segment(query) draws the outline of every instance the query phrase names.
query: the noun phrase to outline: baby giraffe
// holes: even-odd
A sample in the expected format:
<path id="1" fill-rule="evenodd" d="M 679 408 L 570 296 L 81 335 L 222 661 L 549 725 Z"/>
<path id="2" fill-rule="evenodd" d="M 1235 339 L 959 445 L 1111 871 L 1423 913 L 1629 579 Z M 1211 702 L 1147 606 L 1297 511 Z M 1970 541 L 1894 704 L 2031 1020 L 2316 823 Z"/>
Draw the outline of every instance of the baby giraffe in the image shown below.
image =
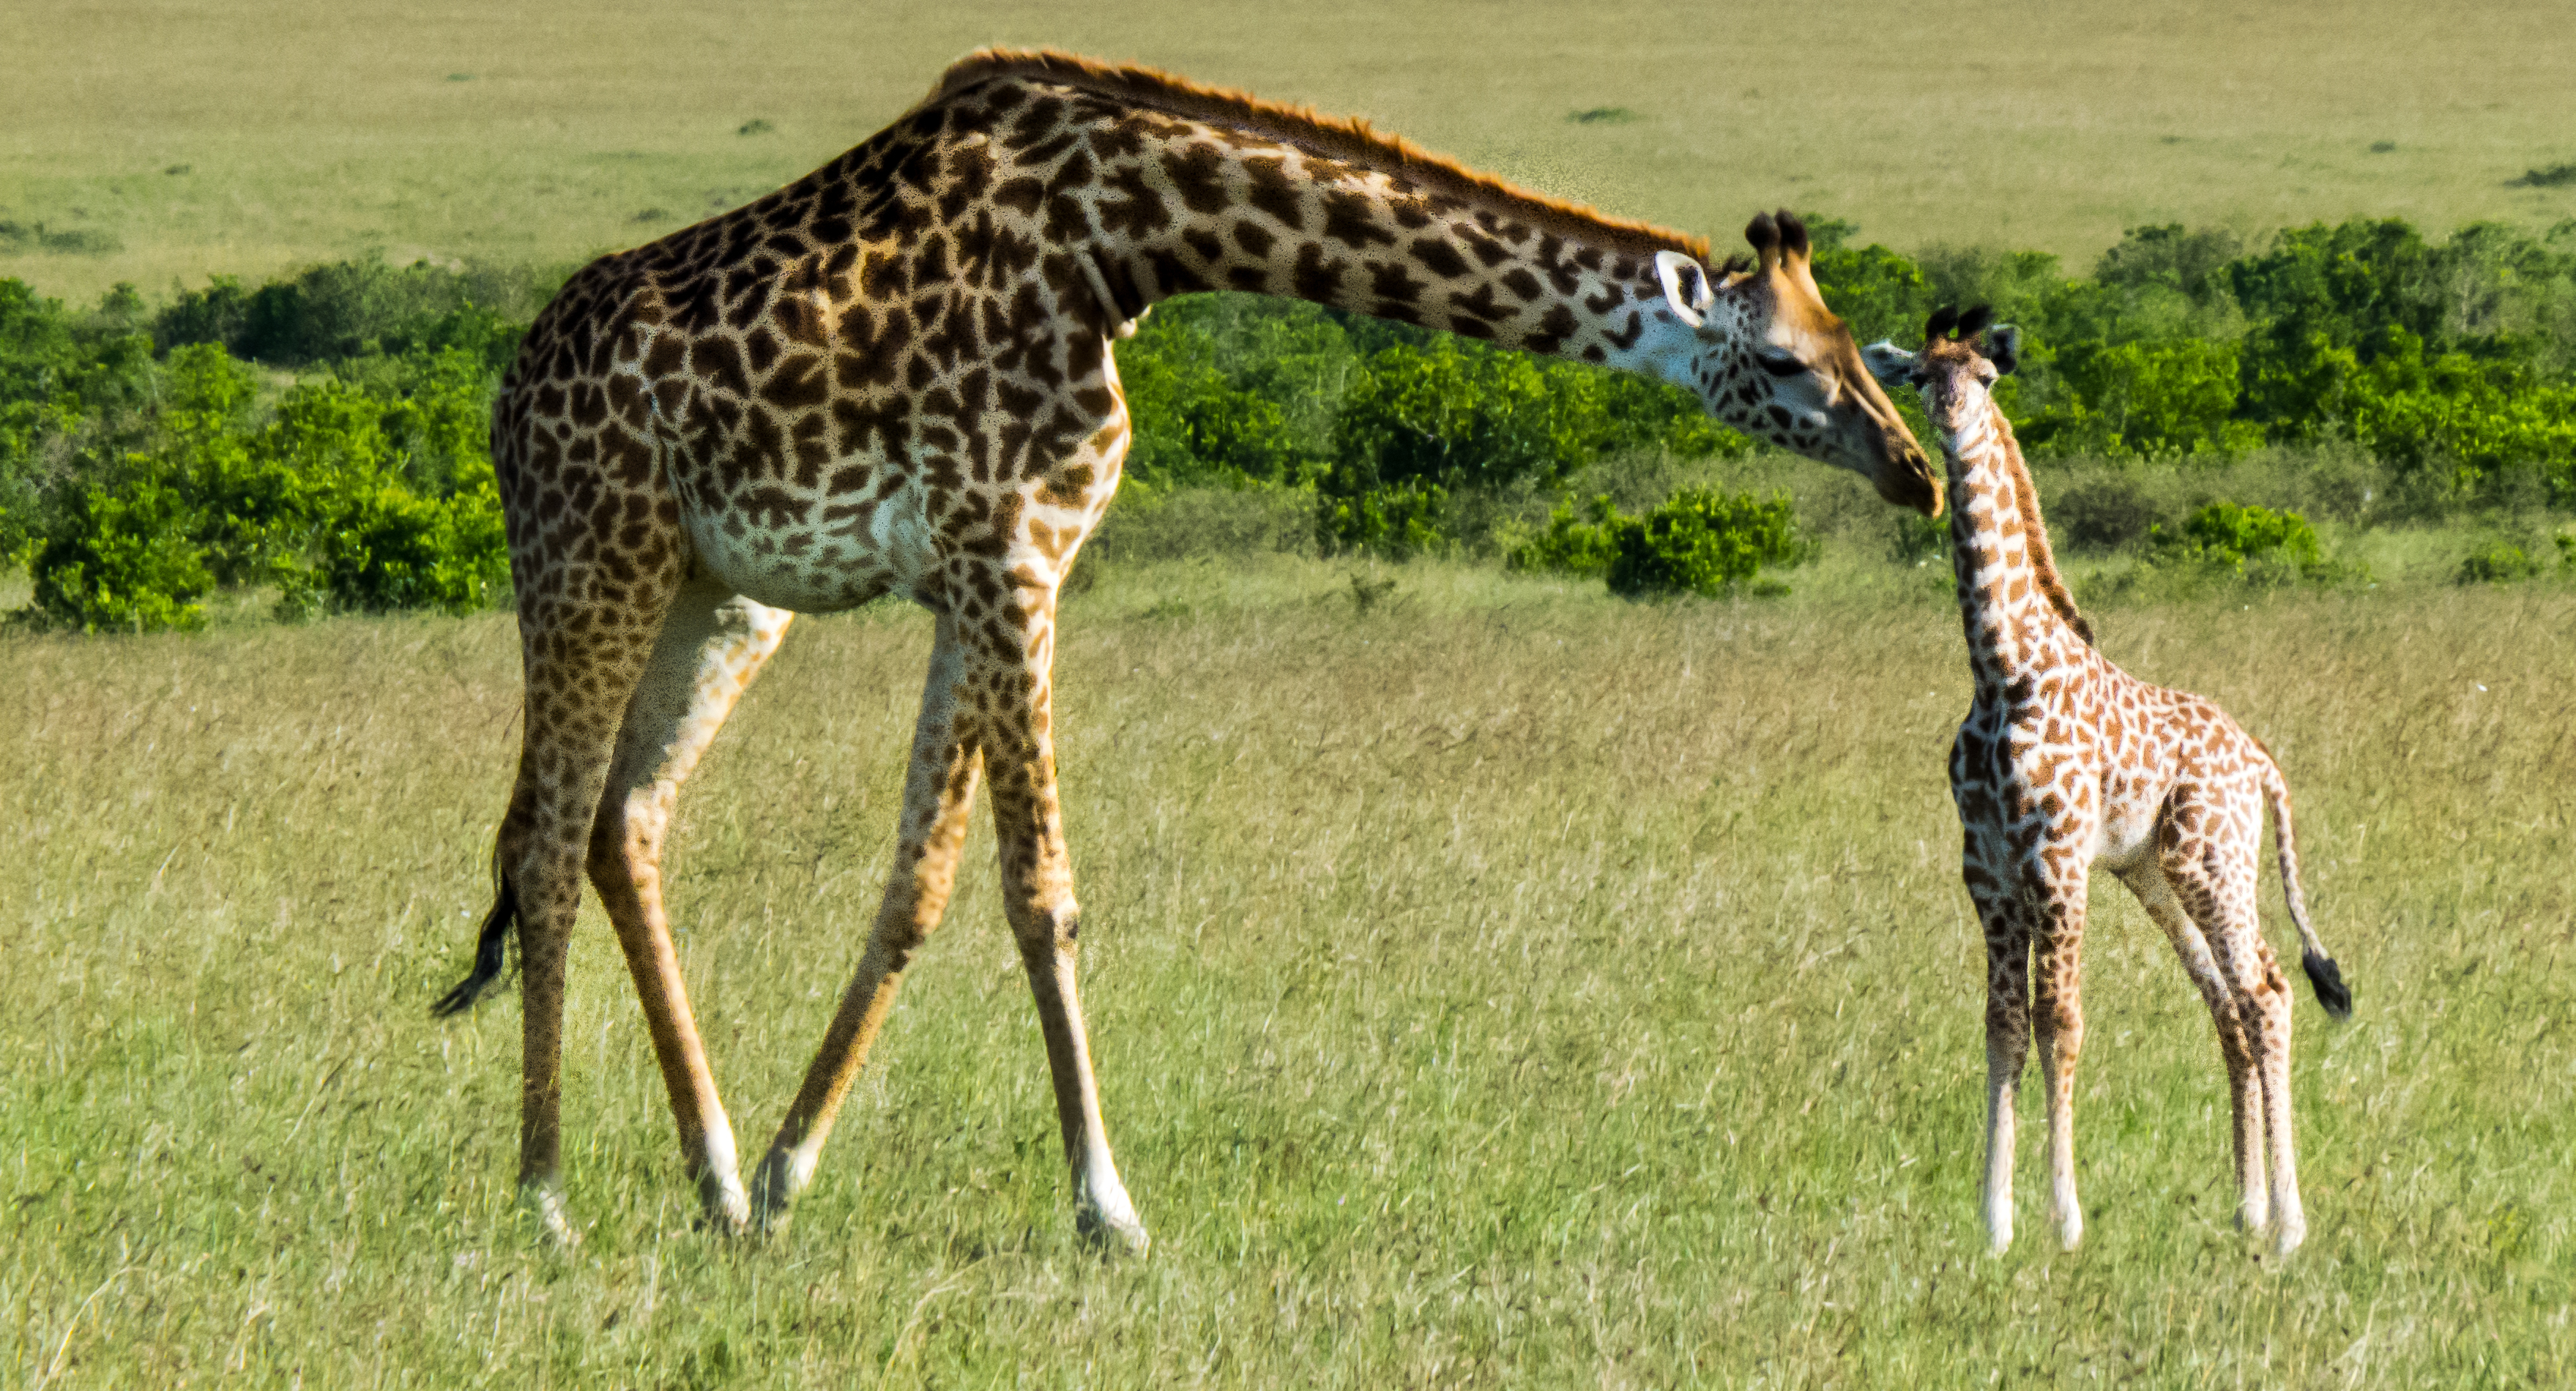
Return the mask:
<path id="1" fill-rule="evenodd" d="M 1987 1035 L 1989 1118 L 1983 1209 L 1994 1252 L 2008 1248 L 2013 1225 L 2014 1096 L 2035 1018 L 2048 1110 L 2055 1213 L 2061 1242 L 2071 1250 L 2082 1236 L 2073 1162 L 2073 1079 L 2082 1039 L 2079 979 L 2088 874 L 2097 863 L 2125 883 L 2167 934 L 2210 1009 L 2229 1076 L 2242 1224 L 2289 1254 L 2306 1230 L 2296 1179 L 2290 1087 L 2292 999 L 2257 917 L 2260 839 L 2267 802 L 2273 815 L 2288 909 L 2303 941 L 2302 963 L 2320 1002 L 2336 1018 L 2349 1015 L 2350 995 L 2310 924 L 2298 880 L 2289 794 L 2269 752 L 2206 699 L 2142 683 L 2101 656 L 2057 573 L 2027 468 L 1990 385 L 2014 366 L 2018 335 L 1981 309 L 1936 312 L 1919 356 L 1880 342 L 1863 354 L 1883 385 L 1916 387 L 1948 461 L 1953 562 L 1974 684 L 1974 702 L 1952 749 L 1951 781 L 1964 832 L 1963 877 L 1982 924 L 1988 952 Z"/>

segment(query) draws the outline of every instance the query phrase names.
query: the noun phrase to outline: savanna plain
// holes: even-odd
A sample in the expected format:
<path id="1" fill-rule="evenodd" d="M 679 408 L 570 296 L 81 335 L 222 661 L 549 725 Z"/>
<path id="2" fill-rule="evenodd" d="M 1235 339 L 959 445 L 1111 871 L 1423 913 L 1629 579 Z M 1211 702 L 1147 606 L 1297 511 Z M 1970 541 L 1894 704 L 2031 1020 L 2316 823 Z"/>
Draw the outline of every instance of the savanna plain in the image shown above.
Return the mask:
<path id="1" fill-rule="evenodd" d="M 1989 1258 L 1977 1220 L 1983 950 L 1957 877 L 1942 751 L 1967 695 L 1955 623 L 1919 570 L 1855 575 L 1779 601 L 1624 604 L 1591 588 L 1425 563 L 1355 587 L 1343 566 L 1289 558 L 1227 570 L 1192 561 L 1113 572 L 1068 603 L 1058 709 L 1068 819 L 1086 904 L 1086 981 L 1114 1139 L 1157 1243 L 1146 1260 L 1102 1260 L 1074 1237 L 1036 1029 L 979 831 L 948 927 L 926 951 L 794 1226 L 762 1242 L 699 1233 L 647 1041 L 605 922 L 586 916 L 570 994 L 567 1169 L 588 1241 L 571 1257 L 544 1252 L 512 1208 L 516 999 L 451 1024 L 428 1017 L 488 899 L 483 860 L 515 745 L 516 655 L 508 618 L 331 621 L 179 637 L 10 644 L 8 932 L 2 1366 L 15 1385 L 1044 1384 L 1946 1385 L 2024 1381 L 2162 1385 L 2555 1384 L 2572 1370 L 2570 784 L 2576 753 L 2563 709 L 2576 595 L 2563 587 L 2378 590 L 2106 611 L 2114 658 L 2231 706 L 2291 771 L 2312 899 L 2359 1003 L 2341 1026 L 2301 999 L 2295 1075 L 2310 1241 L 2279 1264 L 2232 1228 L 2223 1078 L 2205 1014 L 2153 926 L 2114 888 L 2095 894 L 2079 1116 L 2088 1239 L 2062 1255 L 2036 1219 L 2037 1154 L 2024 1151 L 2024 1241 Z M 927 618 L 889 606 L 801 627 L 692 786 L 672 859 L 681 953 L 746 1147 L 773 1125 L 856 957 L 890 845 Z"/>
<path id="2" fill-rule="evenodd" d="M 791 1227 L 760 1240 L 702 1232 L 630 983 L 603 918 L 584 910 L 567 1017 L 566 1184 L 583 1245 L 552 1254 L 513 1208 L 519 1032 L 515 993 L 444 1023 L 427 1006 L 464 971 L 518 742 L 518 645 L 507 614 L 265 621 L 265 595 L 230 595 L 205 633 L 96 638 L 0 630 L 0 1032 L 0 1386 L 2288 1386 L 2563 1385 L 2576 1375 L 2576 724 L 2576 583 L 2452 584 L 2465 531 L 2325 529 L 2372 578 L 2315 587 L 2124 585 L 2131 558 L 2075 556 L 2106 653 L 2145 678 L 2212 696 L 2278 755 L 2295 796 L 2308 896 L 2357 1002 L 2340 1024 L 2299 995 L 2294 1072 L 2308 1243 L 2285 1262 L 2233 1228 L 2225 1080 L 2206 1014 L 2159 933 L 2116 884 L 2095 888 L 2078 1124 L 2085 1245 L 2049 1241 L 2033 1076 L 2024 1089 L 2020 1243 L 1992 1258 L 1979 1223 L 1984 949 L 1959 879 L 1945 753 L 1969 691 L 1943 564 L 1850 481 L 1757 457 L 1716 478 L 1792 488 L 1822 543 L 1782 597 L 1623 602 L 1593 584 L 1447 559 L 1395 564 L 1199 544 L 1104 546 L 1065 601 L 1055 711 L 1091 1024 L 1112 1141 L 1155 1244 L 1145 1259 L 1107 1259 L 1076 1238 L 1039 1037 L 979 818 L 947 925 L 924 951 Z M 351 255 L 555 267 L 730 207 L 862 139 L 978 43 L 1058 43 L 1352 112 L 1546 189 L 1696 229 L 1780 203 L 1839 211 L 1890 242 L 2041 246 L 2080 261 L 2146 221 L 2270 228 L 2353 213 L 2545 228 L 2576 213 L 2576 188 L 2506 182 L 2556 157 L 2569 31 L 2550 8 L 2067 6 L 2015 16 L 1844 4 L 1677 37 L 1659 9 L 1605 7 L 1578 42 L 1557 6 L 1212 7 L 1177 25 L 1160 6 L 777 7 L 741 24 L 692 8 L 407 11 L 256 3 L 98 6 L 31 26 L 0 104 L 0 218 L 54 233 L 0 246 L 0 273 L 84 302 L 121 279 L 152 293 Z M 667 867 L 679 951 L 742 1148 L 764 1146 L 855 963 L 886 872 L 930 619 L 882 605 L 800 622 L 687 790 Z M 2267 853 L 2262 907 L 2276 948 L 2294 942 Z M 2560 520 L 2528 509 L 2469 523 L 2541 535 Z"/>

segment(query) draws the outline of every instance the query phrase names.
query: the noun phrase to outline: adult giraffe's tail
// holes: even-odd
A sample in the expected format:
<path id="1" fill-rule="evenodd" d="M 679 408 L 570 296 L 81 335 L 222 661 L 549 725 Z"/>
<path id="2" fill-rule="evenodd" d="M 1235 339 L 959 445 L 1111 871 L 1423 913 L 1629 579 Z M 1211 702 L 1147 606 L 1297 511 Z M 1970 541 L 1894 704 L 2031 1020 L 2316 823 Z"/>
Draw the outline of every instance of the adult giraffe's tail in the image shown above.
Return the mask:
<path id="1" fill-rule="evenodd" d="M 479 932 L 474 964 L 468 976 L 433 1004 L 434 1016 L 449 1017 L 471 1008 L 484 989 L 504 971 L 507 944 L 512 929 L 517 925 L 518 911 L 513 888 L 501 867 L 496 844 L 493 869 L 497 897 Z"/>
<path id="2" fill-rule="evenodd" d="M 2275 825 L 2276 844 L 2289 912 L 2302 939 L 2302 966 L 2310 980 L 2320 1004 L 2335 1018 L 2349 1018 L 2352 998 L 2335 961 L 2327 955 L 2310 922 L 2299 878 L 2291 806 L 2286 783 L 2267 750 L 2263 769 L 2265 791 Z"/>

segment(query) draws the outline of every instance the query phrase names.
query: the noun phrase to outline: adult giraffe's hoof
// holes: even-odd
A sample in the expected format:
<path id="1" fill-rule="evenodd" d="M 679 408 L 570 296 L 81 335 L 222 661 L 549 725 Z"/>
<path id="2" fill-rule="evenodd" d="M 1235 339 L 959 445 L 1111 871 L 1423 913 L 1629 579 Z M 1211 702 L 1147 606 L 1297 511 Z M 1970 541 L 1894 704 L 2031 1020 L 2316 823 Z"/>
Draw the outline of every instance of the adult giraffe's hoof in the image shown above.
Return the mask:
<path id="1" fill-rule="evenodd" d="M 1088 1243 L 1108 1253 L 1141 1256 L 1149 1253 L 1150 1236 L 1141 1222 L 1132 1213 L 1112 1217 L 1086 1207 L 1077 1212 L 1077 1232 Z"/>
<path id="2" fill-rule="evenodd" d="M 1114 1254 L 1145 1255 L 1150 1248 L 1150 1237 L 1124 1192 L 1119 1191 L 1106 1202 L 1087 1194 L 1077 1205 L 1076 1224 L 1078 1235 L 1095 1247 Z"/>
<path id="3" fill-rule="evenodd" d="M 794 1200 L 808 1176 L 797 1172 L 799 1166 L 792 1151 L 774 1146 L 766 1155 L 754 1175 L 747 1201 L 749 1228 L 761 1236 L 783 1232 L 789 1223 Z"/>
<path id="4" fill-rule="evenodd" d="M 699 1183 L 702 1208 L 700 1222 L 703 1228 L 727 1237 L 744 1235 L 751 1228 L 751 1207 L 747 1196 L 738 1178 L 728 1175 L 722 1178 L 702 1178 Z"/>
<path id="5" fill-rule="evenodd" d="M 517 1202 L 519 1209 L 538 1226 L 540 1238 L 545 1245 L 557 1251 L 569 1252 L 578 1248 L 582 1240 L 581 1234 L 571 1225 L 559 1183 L 551 1179 L 526 1180 L 519 1187 Z"/>

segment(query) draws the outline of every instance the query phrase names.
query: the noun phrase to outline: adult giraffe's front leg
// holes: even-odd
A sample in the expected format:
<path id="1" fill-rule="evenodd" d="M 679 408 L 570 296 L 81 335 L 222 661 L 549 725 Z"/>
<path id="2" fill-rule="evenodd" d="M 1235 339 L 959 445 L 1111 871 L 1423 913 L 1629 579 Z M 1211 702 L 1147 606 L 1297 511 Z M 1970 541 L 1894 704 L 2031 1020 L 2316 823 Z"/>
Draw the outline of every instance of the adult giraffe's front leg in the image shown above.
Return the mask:
<path id="1" fill-rule="evenodd" d="M 987 774 L 991 782 L 1006 911 L 1031 984 L 1047 1051 L 1063 1144 L 1076 1191 L 1077 1227 L 1087 1236 L 1142 1252 L 1150 1241 L 1116 1169 L 1105 1131 L 1077 986 L 1078 916 L 1055 779 L 1051 732 L 1052 592 L 1034 591 L 980 630 L 968 682 L 977 704 Z"/>
<path id="2" fill-rule="evenodd" d="M 795 1198 L 807 1186 L 843 1101 L 889 1012 L 913 954 L 939 923 L 950 898 L 978 774 L 974 728 L 959 717 L 966 658 L 954 616 L 941 614 L 911 754 L 896 856 L 882 904 L 866 948 L 801 1087 L 754 1179 L 750 1200 L 755 1218 L 765 1229 L 781 1226 Z"/>
<path id="3" fill-rule="evenodd" d="M 552 1243 L 569 1247 L 580 1240 L 564 1204 L 561 1179 L 561 1049 L 568 949 L 579 902 L 584 863 L 628 700 L 647 666 L 655 634 L 675 585 L 636 584 L 628 611 L 610 612 L 522 592 L 521 620 L 526 679 L 525 732 L 518 774 L 495 851 L 501 894 L 486 934 L 516 918 L 521 957 L 523 1048 L 519 1199 Z M 442 1013 L 464 1009 L 491 976 L 480 953 L 475 974 L 441 1003 Z"/>

